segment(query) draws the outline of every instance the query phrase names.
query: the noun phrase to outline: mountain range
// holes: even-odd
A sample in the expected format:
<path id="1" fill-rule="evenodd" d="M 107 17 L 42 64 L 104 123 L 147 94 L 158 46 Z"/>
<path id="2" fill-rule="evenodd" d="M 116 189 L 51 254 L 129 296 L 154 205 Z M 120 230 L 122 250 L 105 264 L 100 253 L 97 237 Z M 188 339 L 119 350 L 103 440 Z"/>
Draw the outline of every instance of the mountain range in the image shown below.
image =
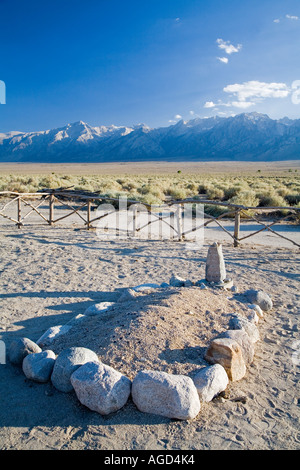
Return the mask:
<path id="1" fill-rule="evenodd" d="M 0 133 L 0 162 L 50 162 L 54 163 L 79 162 L 139 161 L 272 161 L 300 159 L 300 119 L 285 118 L 274 120 L 264 114 L 254 112 L 241 114 L 231 117 L 223 117 L 199 118 L 187 121 L 182 120 L 167 127 L 151 128 L 143 124 L 131 127 L 121 126 L 105 126 L 93 127 L 81 121 L 73 123 L 57 129 L 35 132 L 16 132 Z"/>

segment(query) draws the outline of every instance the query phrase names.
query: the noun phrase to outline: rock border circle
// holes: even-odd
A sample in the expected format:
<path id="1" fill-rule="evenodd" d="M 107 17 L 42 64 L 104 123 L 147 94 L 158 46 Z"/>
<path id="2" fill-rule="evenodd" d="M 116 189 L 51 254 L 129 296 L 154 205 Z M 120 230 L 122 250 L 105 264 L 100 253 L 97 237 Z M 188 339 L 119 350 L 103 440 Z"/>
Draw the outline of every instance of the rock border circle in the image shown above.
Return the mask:
<path id="1" fill-rule="evenodd" d="M 226 390 L 228 383 L 240 380 L 245 376 L 248 367 L 253 361 L 255 344 L 260 338 L 258 324 L 266 312 L 274 307 L 269 295 L 262 290 L 249 289 L 243 294 L 248 302 L 249 312 L 248 319 L 234 313 L 227 324 L 229 328 L 209 343 L 204 359 L 211 365 L 195 369 L 196 374 L 193 379 L 186 375 L 170 374 L 162 371 L 142 370 L 137 373 L 133 381 L 108 365 L 102 363 L 94 352 L 86 348 L 66 348 L 57 357 L 51 349 L 51 343 L 59 336 L 67 334 L 73 326 L 78 324 L 90 315 L 98 315 L 112 307 L 115 302 L 104 302 L 93 305 L 64 325 L 57 325 L 48 329 L 35 343 L 27 338 L 18 338 L 12 342 L 9 351 L 10 363 L 21 365 L 24 373 L 28 379 L 41 383 L 51 380 L 52 384 L 57 390 L 67 393 L 74 390 L 78 400 L 88 408 L 102 415 L 110 414 L 124 407 L 130 396 L 137 409 L 143 412 L 157 414 L 165 417 L 183 420 L 194 419 L 200 411 L 202 402 L 209 402 Z M 212 257 L 214 263 L 205 269 L 211 280 L 204 279 L 194 282 L 182 278 L 174 274 L 168 283 L 156 284 L 142 284 L 124 290 L 117 302 L 125 302 L 134 300 L 139 292 L 146 294 L 160 288 L 178 287 L 183 288 L 194 286 L 204 289 L 221 289 L 237 293 L 238 289 L 226 275 L 221 244 L 214 244 L 209 249 L 207 264 Z M 32 353 L 32 358 L 25 358 Z"/>

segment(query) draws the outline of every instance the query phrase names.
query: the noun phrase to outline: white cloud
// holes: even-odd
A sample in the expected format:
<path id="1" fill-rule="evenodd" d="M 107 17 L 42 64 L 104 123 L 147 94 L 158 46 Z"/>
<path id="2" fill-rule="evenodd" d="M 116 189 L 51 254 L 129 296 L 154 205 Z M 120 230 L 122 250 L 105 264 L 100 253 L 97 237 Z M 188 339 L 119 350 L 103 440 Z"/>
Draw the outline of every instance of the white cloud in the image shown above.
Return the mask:
<path id="1" fill-rule="evenodd" d="M 196 111 L 190 110 L 189 113 L 192 117 L 197 118 L 201 117 L 200 116 L 200 115 L 195 112 Z"/>
<path id="2" fill-rule="evenodd" d="M 297 16 L 287 14 L 286 17 L 288 19 L 295 20 L 299 20 L 299 17 Z"/>
<path id="3" fill-rule="evenodd" d="M 255 105 L 255 103 L 251 101 L 235 101 L 223 102 L 220 100 L 219 99 L 217 104 L 214 104 L 214 106 L 223 107 L 235 107 L 245 109 Z"/>
<path id="4" fill-rule="evenodd" d="M 217 57 L 219 61 L 220 61 L 224 63 L 228 63 L 229 59 L 226 57 Z"/>
<path id="5" fill-rule="evenodd" d="M 273 22 L 275 23 L 279 23 L 280 21 L 280 19 L 274 19 Z"/>
<path id="6" fill-rule="evenodd" d="M 239 50 L 243 47 L 241 46 L 243 45 L 239 44 L 236 46 L 235 46 L 228 41 L 224 41 L 223 39 L 219 38 L 216 42 L 218 43 L 218 47 L 223 50 L 225 50 L 226 53 L 230 55 L 230 54 L 239 52 Z"/>
<path id="7" fill-rule="evenodd" d="M 175 117 L 175 119 L 182 119 L 182 116 L 180 114 L 176 114 Z"/>
<path id="8" fill-rule="evenodd" d="M 208 101 L 204 104 L 204 108 L 212 108 L 216 106 L 216 104 L 212 101 Z"/>
<path id="9" fill-rule="evenodd" d="M 232 99 L 226 102 L 219 100 L 215 103 L 212 101 L 208 101 L 204 104 L 204 108 L 213 108 L 216 110 L 220 107 L 230 108 L 233 107 L 241 109 L 246 109 L 251 107 L 267 98 L 285 98 L 292 93 L 292 89 L 284 83 L 278 83 L 274 82 L 268 83 L 256 81 L 250 81 L 239 84 L 237 83 L 226 86 L 223 91 L 231 95 Z"/>
<path id="10" fill-rule="evenodd" d="M 223 117 L 233 117 L 237 114 L 230 112 L 225 112 L 219 111 L 217 114 L 218 116 Z"/>
<path id="11" fill-rule="evenodd" d="M 254 102 L 244 101 L 232 101 L 232 102 L 228 104 L 231 106 L 245 109 L 250 107 L 256 104 Z"/>
<path id="12" fill-rule="evenodd" d="M 262 99 L 269 98 L 284 98 L 288 96 L 290 92 L 289 87 L 284 83 L 268 83 L 256 81 L 250 81 L 240 84 L 234 84 L 226 86 L 223 90 L 227 93 L 229 93 L 238 98 L 238 102 L 247 102 L 247 100 L 261 101 Z"/>

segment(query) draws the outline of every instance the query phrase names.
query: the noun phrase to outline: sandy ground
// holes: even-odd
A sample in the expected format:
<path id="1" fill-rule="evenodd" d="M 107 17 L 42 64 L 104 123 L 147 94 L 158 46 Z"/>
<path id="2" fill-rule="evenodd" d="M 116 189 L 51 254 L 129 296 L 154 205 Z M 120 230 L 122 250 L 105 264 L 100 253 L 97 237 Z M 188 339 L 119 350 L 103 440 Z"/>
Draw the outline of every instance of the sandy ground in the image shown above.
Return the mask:
<path id="1" fill-rule="evenodd" d="M 228 386 L 227 397 L 203 404 L 199 415 L 191 421 L 179 421 L 139 412 L 131 401 L 117 413 L 104 417 L 83 407 L 73 393 L 65 394 L 54 389 L 50 383 L 38 384 L 27 380 L 19 367 L 0 363 L 0 449 L 58 449 L 153 450 L 278 449 L 300 449 L 300 411 L 299 374 L 300 370 L 299 321 L 300 305 L 299 282 L 299 249 L 284 240 L 264 232 L 235 249 L 228 236 L 216 229 L 207 231 L 203 246 L 193 250 L 184 242 L 140 240 L 100 240 L 94 231 L 79 230 L 74 226 L 26 226 L 19 231 L 4 218 L 0 222 L 1 291 L 0 336 L 8 347 L 13 338 L 25 336 L 35 341 L 51 326 L 64 324 L 93 304 L 103 301 L 116 301 L 123 289 L 148 282 L 168 282 L 173 273 L 194 281 L 204 277 L 208 245 L 216 239 L 222 241 L 227 273 L 238 287 L 240 297 L 247 288 L 262 288 L 273 297 L 274 307 L 259 323 L 260 340 L 255 347 L 255 359 L 243 379 Z M 126 323 L 121 315 L 108 333 L 106 343 L 101 338 L 101 325 L 94 319 L 81 338 L 79 330 L 67 339 L 65 345 L 80 341 L 92 349 L 97 347 L 99 355 L 107 363 L 128 372 L 151 366 L 176 373 L 183 370 L 189 375 L 203 365 L 203 351 L 209 339 L 225 327 L 226 316 L 239 308 L 239 298 L 230 293 L 208 291 L 205 299 L 196 287 L 168 295 L 163 291 L 143 297 L 138 321 L 133 307 L 129 307 Z M 299 229 L 292 234 L 299 243 Z M 61 342 L 56 343 L 57 352 L 63 346 Z"/>
<path id="2" fill-rule="evenodd" d="M 262 175 L 276 175 L 285 174 L 290 170 L 300 170 L 300 160 L 292 160 L 290 161 L 268 162 L 226 162 L 166 162 L 162 161 L 158 162 L 134 162 L 96 163 L 86 163 L 82 164 L 78 163 L 45 164 L 41 163 L 0 163 L 0 174 L 49 174 L 53 173 L 60 174 L 83 175 L 114 175 L 135 174 L 139 175 L 148 174 L 160 174 L 158 175 L 177 173 L 178 169 L 184 174 L 230 174 L 256 174 L 259 169 Z"/>

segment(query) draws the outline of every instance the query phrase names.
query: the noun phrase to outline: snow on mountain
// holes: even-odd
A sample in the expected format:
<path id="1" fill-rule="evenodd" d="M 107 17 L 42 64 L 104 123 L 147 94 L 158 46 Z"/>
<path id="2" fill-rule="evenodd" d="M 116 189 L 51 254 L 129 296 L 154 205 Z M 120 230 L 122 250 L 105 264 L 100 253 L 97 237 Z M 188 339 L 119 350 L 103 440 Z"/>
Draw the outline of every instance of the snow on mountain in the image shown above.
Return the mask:
<path id="1" fill-rule="evenodd" d="M 16 132 L 0 133 L 0 161 L 65 162 L 130 161 L 155 160 L 256 160 L 265 161 L 295 159 L 300 159 L 300 120 L 292 120 L 288 118 L 274 120 L 263 114 L 254 112 L 240 114 L 233 117 L 198 118 L 187 121 L 182 120 L 171 126 L 152 129 L 144 124 L 140 124 L 130 127 L 113 125 L 93 127 L 82 121 L 68 124 L 60 128 L 36 132 Z"/>
<path id="2" fill-rule="evenodd" d="M 20 136 L 24 134 L 24 133 L 16 131 L 10 131 L 12 132 L 4 133 L 0 133 L 0 145 L 2 145 L 4 141 L 5 140 L 10 139 L 15 136 L 19 135 Z"/>

